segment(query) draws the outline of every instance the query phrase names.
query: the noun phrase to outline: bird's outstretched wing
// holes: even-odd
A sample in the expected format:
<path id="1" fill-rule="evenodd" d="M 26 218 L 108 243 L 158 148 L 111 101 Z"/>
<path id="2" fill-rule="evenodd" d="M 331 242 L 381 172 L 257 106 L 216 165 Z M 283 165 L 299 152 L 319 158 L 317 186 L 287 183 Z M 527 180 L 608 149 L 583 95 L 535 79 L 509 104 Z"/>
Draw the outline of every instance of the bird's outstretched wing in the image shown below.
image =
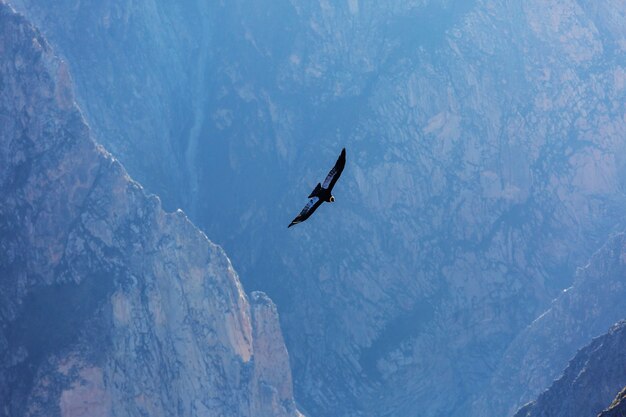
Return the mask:
<path id="1" fill-rule="evenodd" d="M 318 197 L 312 197 L 296 218 L 289 224 L 288 228 L 294 225 L 302 222 L 309 218 L 314 211 L 321 205 L 323 201 Z"/>
<path id="2" fill-rule="evenodd" d="M 334 166 L 330 171 L 327 176 L 322 185 L 323 188 L 330 190 L 332 189 L 340 176 L 345 166 L 346 158 L 346 152 L 344 147 L 341 153 Z"/>

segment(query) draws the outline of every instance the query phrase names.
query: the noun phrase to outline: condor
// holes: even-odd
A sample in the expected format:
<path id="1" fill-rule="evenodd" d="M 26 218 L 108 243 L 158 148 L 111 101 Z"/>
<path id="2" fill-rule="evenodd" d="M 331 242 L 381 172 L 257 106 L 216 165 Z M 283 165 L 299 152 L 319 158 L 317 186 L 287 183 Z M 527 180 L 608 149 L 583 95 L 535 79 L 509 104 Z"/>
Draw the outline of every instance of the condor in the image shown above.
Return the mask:
<path id="1" fill-rule="evenodd" d="M 302 222 L 309 218 L 318 207 L 324 202 L 334 202 L 335 198 L 331 193 L 333 188 L 340 176 L 344 168 L 346 160 L 346 152 L 344 147 L 334 166 L 330 171 L 322 184 L 318 183 L 317 185 L 308 197 L 310 199 L 308 203 L 297 216 L 288 226 L 288 228 L 294 225 Z"/>

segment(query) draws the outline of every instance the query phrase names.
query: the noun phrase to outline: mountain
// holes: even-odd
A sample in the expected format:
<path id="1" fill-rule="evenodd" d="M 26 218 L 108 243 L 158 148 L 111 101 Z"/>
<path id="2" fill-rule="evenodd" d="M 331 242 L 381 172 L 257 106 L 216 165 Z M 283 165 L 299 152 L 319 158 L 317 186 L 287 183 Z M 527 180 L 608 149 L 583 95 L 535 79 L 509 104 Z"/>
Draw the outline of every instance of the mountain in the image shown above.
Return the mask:
<path id="1" fill-rule="evenodd" d="M 625 150 L 626 55 L 625 2 L 617 0 L 594 3 L 572 0 L 514 2 L 507 0 L 395 0 L 386 2 L 299 0 L 204 2 L 128 1 L 11 0 L 14 5 L 35 21 L 67 60 L 77 83 L 78 98 L 99 137 L 148 190 L 162 194 L 165 208 L 180 208 L 231 255 L 247 288 L 265 291 L 277 304 L 293 371 L 296 397 L 307 413 L 317 416 L 464 416 L 490 384 L 510 345 L 572 283 L 575 272 L 614 232 L 625 230 Z M 337 200 L 299 228 L 285 229 L 341 147 L 347 148 L 347 166 L 335 191 Z"/>
<path id="2" fill-rule="evenodd" d="M 622 417 L 626 416 L 626 388 L 620 392 L 610 406 L 597 417 Z"/>
<path id="3" fill-rule="evenodd" d="M 611 328 L 608 333 L 593 340 L 590 344 L 579 351 L 570 362 L 560 378 L 554 382 L 550 388 L 539 396 L 536 401 L 531 402 L 516 412 L 515 417 L 595 417 L 612 401 L 615 396 L 626 384 L 626 356 L 624 352 L 626 345 L 626 322 L 620 322 Z"/>
<path id="4" fill-rule="evenodd" d="M 249 300 L 227 256 L 188 220 L 182 211 L 165 213 L 158 198 L 148 194 L 128 176 L 122 165 L 93 140 L 93 136 L 74 101 L 71 78 L 66 62 L 54 56 L 49 44 L 34 27 L 0 0 L 0 416 L 255 416 L 301 416 L 294 403 L 288 355 L 280 331 L 276 306 L 263 293 L 253 293 Z"/>
<path id="5" fill-rule="evenodd" d="M 573 285 L 556 298 L 549 309 L 519 334 L 510 345 L 494 373 L 491 384 L 474 406 L 476 413 L 511 415 L 518 407 L 536 397 L 543 391 L 561 374 L 562 370 L 580 347 L 585 345 L 593 338 L 605 334 L 605 329 L 626 316 L 626 235 L 621 233 L 614 236 L 599 250 L 593 256 L 585 267 L 578 270 Z M 626 377 L 626 368 L 622 368 L 615 362 L 615 384 L 619 383 L 621 376 Z M 605 368 L 598 368 L 588 377 L 591 385 L 594 381 L 591 376 L 602 376 Z M 610 334 L 624 332 L 622 324 L 614 329 Z M 596 345 L 606 347 L 604 342 L 595 341 Z M 612 366 L 609 359 L 602 359 L 607 361 L 604 367 Z M 620 351 L 616 346 L 613 355 L 619 355 Z M 602 395 L 612 395 L 616 393 L 610 390 Z M 579 393 L 582 401 L 588 398 Z M 588 385 L 578 389 L 589 389 Z M 621 384 L 626 386 L 626 378 Z"/>

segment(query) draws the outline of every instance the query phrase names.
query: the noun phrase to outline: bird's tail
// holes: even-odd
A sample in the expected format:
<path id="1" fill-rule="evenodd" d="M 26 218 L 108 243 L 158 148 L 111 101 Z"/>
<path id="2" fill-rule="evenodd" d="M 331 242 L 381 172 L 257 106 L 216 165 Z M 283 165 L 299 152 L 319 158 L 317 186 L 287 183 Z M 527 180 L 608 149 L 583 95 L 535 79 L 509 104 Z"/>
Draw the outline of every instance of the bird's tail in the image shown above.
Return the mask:
<path id="1" fill-rule="evenodd" d="M 321 190 L 321 183 L 318 183 L 317 185 L 308 197 L 309 198 L 310 198 L 314 197 L 318 195 L 320 190 Z"/>

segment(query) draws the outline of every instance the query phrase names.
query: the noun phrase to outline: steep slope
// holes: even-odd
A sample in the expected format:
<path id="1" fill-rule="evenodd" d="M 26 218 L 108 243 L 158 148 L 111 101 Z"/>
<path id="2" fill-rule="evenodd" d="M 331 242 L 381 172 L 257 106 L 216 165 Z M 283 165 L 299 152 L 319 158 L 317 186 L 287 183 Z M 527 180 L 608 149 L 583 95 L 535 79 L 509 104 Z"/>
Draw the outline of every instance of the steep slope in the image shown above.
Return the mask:
<path id="1" fill-rule="evenodd" d="M 169 209 L 179 207 L 189 193 L 180 190 L 191 186 L 186 166 L 185 143 L 180 143 L 179 139 L 189 137 L 197 132 L 197 113 L 202 104 L 203 80 L 208 40 L 202 31 L 208 17 L 201 2 L 185 2 L 185 7 L 176 3 L 150 0 L 139 3 L 122 1 L 89 1 L 77 3 L 70 0 L 61 0 L 54 3 L 44 2 L 42 10 L 26 2 L 17 0 L 8 2 L 28 15 L 29 19 L 45 30 L 54 27 L 60 30 L 46 33 L 47 40 L 69 47 L 59 49 L 71 65 L 77 88 L 77 99 L 88 119 L 113 155 L 121 156 L 125 166 L 136 179 L 161 197 Z"/>
<path id="2" fill-rule="evenodd" d="M 155 121 L 139 125 L 144 138 L 127 149 L 120 135 L 101 135 L 130 170 L 153 191 L 165 186 L 159 164 L 188 176 L 164 194 L 169 207 L 180 206 L 232 256 L 250 288 L 265 290 L 279 304 L 299 400 L 316 415 L 465 416 L 470 402 L 487 384 L 512 339 L 550 306 L 550 301 L 569 285 L 581 259 L 588 259 L 612 231 L 624 230 L 624 204 L 626 59 L 625 2 L 609 0 L 599 5 L 572 0 L 514 2 L 507 0 L 399 0 L 387 2 L 278 0 L 274 1 L 186 2 L 184 7 L 160 0 L 96 2 L 12 0 L 39 23 L 68 58 L 97 132 L 139 129 L 132 119 Z M 348 149 L 348 164 L 337 190 L 338 201 L 298 228 L 284 228 L 342 146 Z M 173 91 L 158 95 L 161 108 L 153 107 L 152 91 Z"/>
<path id="3" fill-rule="evenodd" d="M 589 342 L 592 338 L 603 334 L 607 327 L 626 316 L 626 234 L 618 234 L 610 239 L 591 259 L 588 265 L 578 270 L 574 284 L 554 300 L 550 308 L 515 338 L 511 344 L 494 374 L 491 387 L 474 406 L 477 412 L 510 415 L 521 405 L 540 394 L 552 381 L 558 377 L 569 360 L 579 348 Z M 616 363 L 615 373 L 623 372 L 626 378 L 626 371 Z M 614 395 L 613 391 L 605 395 Z M 602 372 L 603 368 L 595 371 Z"/>
<path id="4" fill-rule="evenodd" d="M 601 413 L 598 417 L 626 417 L 626 388 L 624 388 L 617 396 L 609 407 Z"/>
<path id="5" fill-rule="evenodd" d="M 570 362 L 561 377 L 553 383 L 551 387 L 534 401 L 526 405 L 516 413 L 514 417 L 595 417 L 612 401 L 616 394 L 626 383 L 626 322 L 621 322 L 612 327 L 608 333 L 594 340 L 587 346 L 579 351 Z"/>
<path id="6" fill-rule="evenodd" d="M 161 209 L 158 197 L 146 195 L 115 159 L 94 143 L 74 99 L 67 64 L 54 57 L 44 38 L 22 17 L 0 0 L 0 416 L 7 416 L 296 416 L 287 352 L 280 332 L 275 305 L 263 294 L 255 293 L 249 302 L 225 253 L 192 225 L 181 211 L 169 215 Z"/>

